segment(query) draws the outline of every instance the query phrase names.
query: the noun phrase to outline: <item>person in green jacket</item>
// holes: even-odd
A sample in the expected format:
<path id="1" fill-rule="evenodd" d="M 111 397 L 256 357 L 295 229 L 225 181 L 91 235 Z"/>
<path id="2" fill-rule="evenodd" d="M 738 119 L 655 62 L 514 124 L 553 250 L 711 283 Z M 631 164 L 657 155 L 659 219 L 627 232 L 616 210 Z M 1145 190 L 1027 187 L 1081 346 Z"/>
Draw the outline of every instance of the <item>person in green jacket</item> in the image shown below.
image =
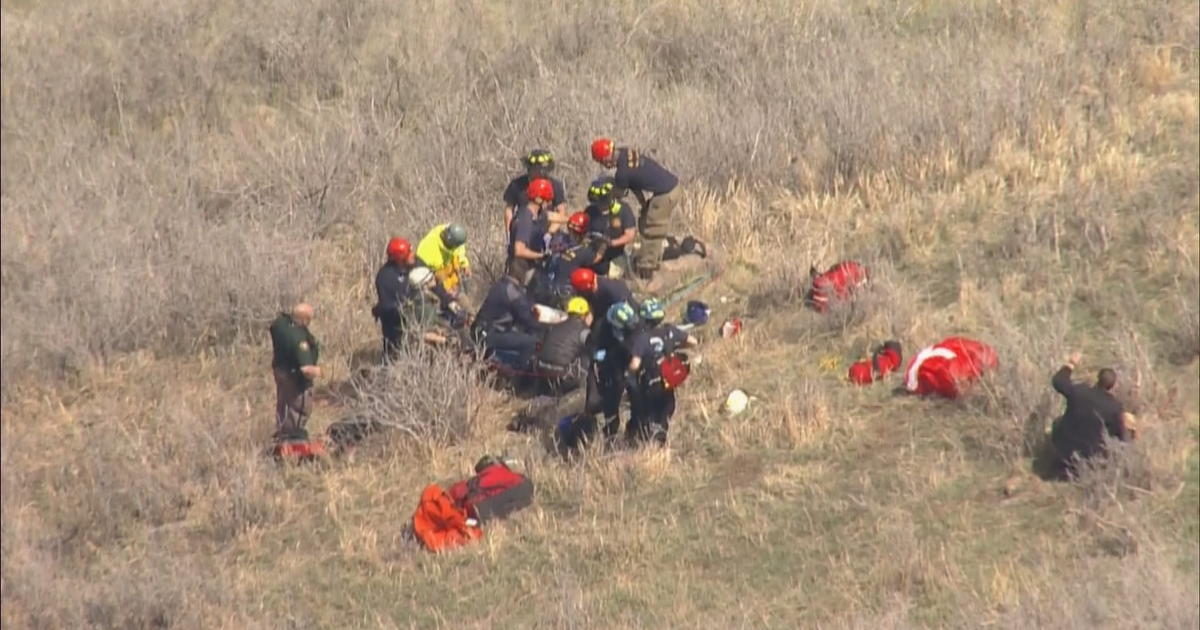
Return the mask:
<path id="1" fill-rule="evenodd" d="M 311 390 L 313 381 L 321 376 L 321 371 L 317 364 L 319 357 L 319 344 L 308 328 L 314 316 L 313 307 L 306 303 L 298 303 L 292 308 L 290 313 L 280 313 L 270 327 L 270 333 L 273 349 L 272 365 L 277 394 L 276 415 L 276 438 L 281 439 L 304 434 L 304 427 L 311 413 Z"/>

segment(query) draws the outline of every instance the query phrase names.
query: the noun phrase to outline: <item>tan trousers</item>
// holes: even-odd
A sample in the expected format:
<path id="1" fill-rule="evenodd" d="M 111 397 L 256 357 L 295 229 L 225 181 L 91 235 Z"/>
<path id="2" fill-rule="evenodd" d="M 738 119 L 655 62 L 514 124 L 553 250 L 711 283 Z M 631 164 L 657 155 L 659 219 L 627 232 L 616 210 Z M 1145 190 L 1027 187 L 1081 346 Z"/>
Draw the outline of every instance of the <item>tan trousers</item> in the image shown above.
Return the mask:
<path id="1" fill-rule="evenodd" d="M 636 258 L 634 266 L 638 272 L 643 273 L 657 271 L 661 264 L 664 248 L 664 240 L 668 236 L 671 219 L 677 202 L 676 190 L 662 195 L 654 195 L 642 209 L 638 218 L 638 226 L 641 239 L 641 246 Z"/>
<path id="2" fill-rule="evenodd" d="M 273 368 L 277 394 L 276 415 L 276 436 L 283 436 L 305 427 L 312 410 L 310 389 L 302 386 L 302 376 L 281 368 Z"/>

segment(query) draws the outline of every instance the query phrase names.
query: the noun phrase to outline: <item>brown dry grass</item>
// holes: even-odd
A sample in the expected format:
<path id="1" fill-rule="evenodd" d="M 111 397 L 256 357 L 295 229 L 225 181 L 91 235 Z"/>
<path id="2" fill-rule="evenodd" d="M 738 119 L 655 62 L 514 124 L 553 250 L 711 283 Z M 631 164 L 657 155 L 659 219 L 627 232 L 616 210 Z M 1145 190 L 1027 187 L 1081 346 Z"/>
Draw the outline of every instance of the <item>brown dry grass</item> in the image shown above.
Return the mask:
<path id="1" fill-rule="evenodd" d="M 1196 350 L 1200 350 L 1200 120 L 1195 6 L 1181 2 L 720 2 L 540 4 L 536 21 L 520 3 L 265 2 L 252 6 L 116 0 L 96 5 L 3 3 L 2 171 L 2 620 L 7 627 L 193 628 L 462 627 L 1075 627 L 1181 628 L 1200 624 Z M 721 250 L 725 271 L 700 297 L 748 323 L 738 339 L 705 338 L 704 363 L 684 392 L 669 452 L 592 453 L 567 466 L 548 454 L 540 438 L 503 430 L 520 405 L 455 369 L 415 356 L 399 374 L 380 375 L 363 404 L 319 406 L 313 427 L 364 412 L 408 429 L 328 468 L 278 469 L 260 456 L 272 407 L 263 326 L 293 298 L 314 300 L 332 382 L 345 382 L 375 346 L 369 278 L 388 235 L 416 236 L 447 215 L 468 223 L 481 267 L 498 265 L 497 198 L 518 154 L 534 144 L 554 148 L 574 199 L 593 172 L 584 150 L 593 133 L 612 133 L 650 148 L 686 178 L 681 223 Z M 1087 352 L 1087 372 L 1107 363 L 1143 380 L 1138 404 L 1145 437 L 1077 485 L 1047 484 L 1030 473 L 1036 439 L 1060 407 L 1047 378 L 1072 347 Z M 435 558 L 403 540 L 401 530 L 424 483 L 460 478 L 481 452 L 518 454 L 538 484 L 538 502 L 471 549 Z M 845 366 L 882 338 L 901 338 L 908 353 L 953 332 L 995 344 L 1003 367 L 961 404 L 892 398 L 886 386 L 853 390 L 839 380 Z M 876 281 L 857 306 L 820 318 L 797 307 L 808 266 L 853 257 L 872 265 Z M 724 393 L 737 386 L 758 397 L 748 413 L 730 419 L 719 412 Z"/>

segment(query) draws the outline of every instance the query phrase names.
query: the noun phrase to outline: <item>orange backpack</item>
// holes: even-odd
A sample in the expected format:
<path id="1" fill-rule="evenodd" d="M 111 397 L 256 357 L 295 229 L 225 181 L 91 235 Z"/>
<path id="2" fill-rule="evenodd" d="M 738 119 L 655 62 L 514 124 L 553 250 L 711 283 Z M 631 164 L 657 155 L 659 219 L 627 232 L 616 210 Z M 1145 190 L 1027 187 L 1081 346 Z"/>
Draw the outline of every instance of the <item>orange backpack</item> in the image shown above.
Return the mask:
<path id="1" fill-rule="evenodd" d="M 467 524 L 468 515 L 464 509 L 458 507 L 450 496 L 437 484 L 431 484 L 424 489 L 418 507 L 412 518 L 413 533 L 422 544 L 431 551 L 439 551 L 456 548 L 483 536 L 483 531 L 478 526 Z"/>

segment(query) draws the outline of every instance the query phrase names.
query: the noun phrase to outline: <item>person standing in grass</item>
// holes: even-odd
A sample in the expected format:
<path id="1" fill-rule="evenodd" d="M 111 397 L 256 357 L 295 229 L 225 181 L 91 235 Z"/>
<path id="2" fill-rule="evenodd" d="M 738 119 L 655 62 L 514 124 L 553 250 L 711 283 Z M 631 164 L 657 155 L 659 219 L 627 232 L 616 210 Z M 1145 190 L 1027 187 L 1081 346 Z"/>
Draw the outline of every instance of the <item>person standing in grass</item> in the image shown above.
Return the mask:
<path id="1" fill-rule="evenodd" d="M 554 202 L 554 188 L 550 181 L 544 178 L 536 178 L 530 181 L 525 194 L 527 202 L 517 209 L 510 224 L 508 256 L 507 265 L 510 274 L 519 279 L 523 285 L 528 285 L 531 278 L 537 268 L 548 255 L 546 248 L 546 236 L 549 231 L 548 209 Z"/>
<path id="2" fill-rule="evenodd" d="M 382 356 L 385 363 L 394 358 L 401 345 L 403 331 L 401 309 L 415 292 L 408 282 L 408 276 L 416 262 L 415 256 L 410 243 L 405 239 L 397 237 L 391 239 L 387 246 L 387 260 L 377 272 L 375 282 L 377 302 L 371 313 L 379 320 L 383 342 L 383 351 Z"/>
<path id="3" fill-rule="evenodd" d="M 312 410 L 311 393 L 313 381 L 321 376 L 321 371 L 317 364 L 319 357 L 319 344 L 308 328 L 314 318 L 314 309 L 309 303 L 298 303 L 287 313 L 280 313 L 269 328 L 273 349 L 272 367 L 276 388 L 276 439 L 283 439 L 304 434 L 304 429 Z"/>
<path id="4" fill-rule="evenodd" d="M 642 243 L 634 264 L 636 272 L 641 279 L 650 280 L 658 270 L 662 261 L 664 246 L 673 212 L 677 202 L 674 193 L 678 184 L 677 176 L 637 149 L 628 147 L 616 147 L 613 139 L 599 138 L 592 143 L 591 152 L 594 161 L 609 169 L 614 169 L 612 198 L 620 200 L 628 189 L 639 201 L 638 225 Z"/>
<path id="5" fill-rule="evenodd" d="M 552 187 L 553 194 L 552 198 L 553 206 L 546 209 L 547 213 L 557 215 L 551 219 L 557 221 L 560 216 L 565 221 L 566 211 L 566 193 L 562 181 L 551 176 L 555 167 L 555 161 L 551 152 L 544 149 L 533 149 L 522 159 L 527 172 L 512 179 L 503 193 L 505 234 L 510 234 L 513 217 L 519 209 L 525 207 L 530 200 L 528 196 L 529 184 L 535 179 L 544 179 L 549 181 Z"/>
<path id="6" fill-rule="evenodd" d="M 1066 409 L 1062 417 L 1057 420 L 1052 427 L 1051 440 L 1058 456 L 1058 473 L 1063 474 L 1073 473 L 1078 462 L 1103 454 L 1106 435 L 1127 442 L 1131 437 L 1127 424 L 1129 417 L 1122 404 L 1112 393 L 1117 381 L 1117 373 L 1110 368 L 1101 369 L 1098 374 L 1096 384 L 1091 386 L 1072 382 L 1071 376 L 1081 360 L 1081 354 L 1075 351 L 1053 377 L 1052 382 L 1054 389 L 1066 399 Z"/>
<path id="7" fill-rule="evenodd" d="M 630 393 L 632 416 L 626 430 L 626 439 L 631 443 L 651 440 L 660 446 L 665 445 L 670 422 L 676 408 L 675 385 L 670 380 L 672 375 L 665 375 L 660 365 L 664 358 L 675 356 L 677 349 L 695 347 L 698 343 L 696 337 L 674 325 L 664 323 L 666 307 L 656 298 L 648 298 L 641 304 L 640 315 L 643 326 L 634 336 L 630 344 L 628 370 L 626 376 L 626 384 Z"/>

